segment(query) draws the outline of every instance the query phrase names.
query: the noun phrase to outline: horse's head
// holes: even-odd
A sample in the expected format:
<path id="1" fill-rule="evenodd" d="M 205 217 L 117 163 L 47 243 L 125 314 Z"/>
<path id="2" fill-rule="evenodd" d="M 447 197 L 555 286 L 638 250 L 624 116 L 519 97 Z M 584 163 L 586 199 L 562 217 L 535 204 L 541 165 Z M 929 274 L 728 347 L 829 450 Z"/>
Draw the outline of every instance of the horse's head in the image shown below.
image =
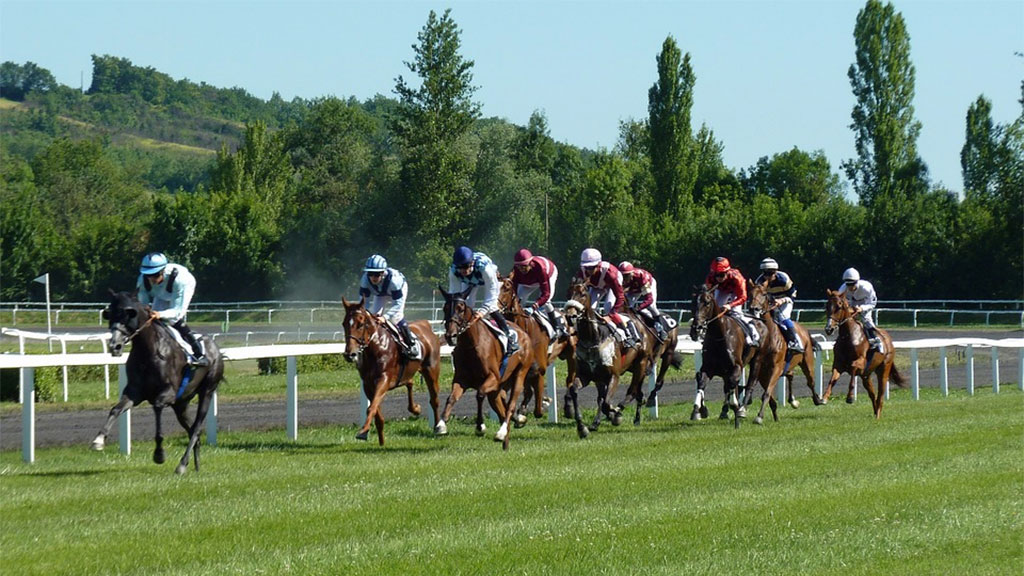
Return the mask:
<path id="1" fill-rule="evenodd" d="M 345 359 L 351 362 L 366 348 L 376 333 L 378 325 L 376 319 L 364 306 L 364 300 L 362 296 L 358 302 L 350 302 L 343 298 L 342 302 L 345 309 L 345 316 L 343 324 L 346 338 L 346 345 L 344 355 Z"/>
<path id="2" fill-rule="evenodd" d="M 585 283 L 577 278 L 574 278 L 567 290 L 567 297 L 563 312 L 567 320 L 574 324 L 576 320 L 590 308 L 591 304 L 590 296 Z"/>
<path id="3" fill-rule="evenodd" d="M 826 335 L 831 335 L 837 327 L 852 317 L 853 313 L 846 299 L 841 296 L 839 292 L 828 289 L 825 308 L 826 320 L 825 331 Z"/>
<path id="4" fill-rule="evenodd" d="M 695 289 L 691 310 L 692 316 L 690 331 L 690 336 L 693 341 L 698 341 L 704 338 L 709 323 L 714 320 L 717 313 L 717 307 L 714 298 L 712 289 L 706 286 L 702 286 Z"/>
<path id="5" fill-rule="evenodd" d="M 765 313 L 771 311 L 772 303 L 767 288 L 767 283 L 758 284 L 748 279 L 748 303 L 751 313 L 756 316 L 761 316 Z"/>
<path id="6" fill-rule="evenodd" d="M 473 311 L 466 300 L 473 287 L 472 286 L 460 293 L 449 293 L 439 286 L 439 290 L 445 299 L 444 309 L 444 336 L 449 345 L 454 345 L 457 338 L 469 328 L 473 319 Z"/>
<path id="7" fill-rule="evenodd" d="M 148 320 L 148 312 L 138 300 L 137 291 L 131 292 L 116 292 L 110 289 L 111 301 L 107 308 L 103 310 L 102 317 L 108 321 L 108 326 L 111 332 L 111 336 L 108 342 L 108 351 L 113 356 L 120 356 L 123 352 L 125 346 L 135 334 L 139 332 Z"/>
<path id="8" fill-rule="evenodd" d="M 499 279 L 501 283 L 498 299 L 498 306 L 502 314 L 509 315 L 518 315 L 523 313 L 523 308 L 516 292 L 513 288 L 513 284 L 511 276 L 503 277 L 499 275 Z"/>

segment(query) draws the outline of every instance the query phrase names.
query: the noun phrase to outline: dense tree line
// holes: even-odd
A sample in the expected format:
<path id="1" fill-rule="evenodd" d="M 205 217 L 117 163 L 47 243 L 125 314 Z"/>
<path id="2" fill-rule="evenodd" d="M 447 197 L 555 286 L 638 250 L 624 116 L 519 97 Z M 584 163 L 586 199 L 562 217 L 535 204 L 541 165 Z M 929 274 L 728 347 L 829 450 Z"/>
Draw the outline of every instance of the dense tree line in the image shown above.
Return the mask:
<path id="1" fill-rule="evenodd" d="M 765 155 L 754 165 L 734 172 L 723 164 L 723 146 L 709 126 L 691 126 L 691 108 L 700 91 L 690 58 L 670 36 L 654 59 L 658 79 L 648 90 L 648 118 L 623 122 L 614 148 L 589 151 L 552 140 L 544 113 L 535 112 L 524 127 L 481 116 L 473 82 L 473 61 L 461 54 L 460 31 L 450 12 L 430 13 L 408 65 L 412 78 L 397 77 L 393 98 L 262 101 L 237 88 L 226 90 L 178 79 L 113 56 L 93 56 L 93 82 L 86 94 L 57 84 L 49 73 L 32 63 L 0 66 L 0 94 L 24 105 L 0 112 L 0 228 L 0 300 L 27 299 L 32 278 L 49 271 L 56 298 L 97 300 L 108 289 L 131 285 L 142 253 L 161 249 L 196 272 L 200 301 L 354 296 L 356 277 L 367 255 L 381 253 L 410 278 L 413 298 L 426 298 L 444 276 L 453 247 L 465 244 L 488 253 L 507 271 L 519 247 L 550 255 L 562 269 L 563 283 L 574 270 L 582 247 L 597 246 L 614 263 L 627 259 L 656 273 L 662 299 L 687 299 L 714 256 L 726 255 L 747 275 L 756 275 L 758 261 L 770 255 L 796 278 L 803 298 L 815 298 L 838 283 L 843 268 L 856 265 L 885 298 L 1022 298 L 1024 271 L 1024 82 L 1021 116 L 1007 126 L 993 123 L 990 102 L 982 95 L 966 110 L 962 197 L 930 184 L 927 167 L 915 150 L 920 124 L 913 117 L 914 74 L 905 22 L 891 5 L 869 0 L 854 25 L 855 52 L 849 75 L 856 103 L 850 119 L 858 156 L 842 164 L 858 201 L 848 200 L 842 182 L 822 152 L 792 149 Z M 189 146 L 188 151 L 141 147 L 126 134 Z M 104 132 L 84 131 L 82 125 L 104 126 Z"/>

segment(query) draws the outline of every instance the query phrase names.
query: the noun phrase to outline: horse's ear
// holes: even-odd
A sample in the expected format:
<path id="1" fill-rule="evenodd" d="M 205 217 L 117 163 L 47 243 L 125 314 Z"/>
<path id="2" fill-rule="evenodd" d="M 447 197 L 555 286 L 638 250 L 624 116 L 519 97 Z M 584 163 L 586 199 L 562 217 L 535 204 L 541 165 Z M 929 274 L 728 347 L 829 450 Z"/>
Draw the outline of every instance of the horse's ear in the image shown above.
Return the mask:
<path id="1" fill-rule="evenodd" d="M 128 318 L 133 318 L 137 316 L 137 310 L 134 308 L 127 308 L 125 312 Z"/>
<path id="2" fill-rule="evenodd" d="M 111 288 L 108 287 L 108 291 L 109 293 L 112 297 L 117 295 L 117 292 Z"/>
<path id="3" fill-rule="evenodd" d="M 364 307 L 365 305 L 365 296 L 361 294 L 359 304 L 358 302 L 359 307 Z"/>
<path id="4" fill-rule="evenodd" d="M 347 308 L 349 307 L 351 303 L 343 296 L 342 297 L 342 301 L 343 307 Z"/>
<path id="5" fill-rule="evenodd" d="M 474 286 L 468 286 L 460 295 L 463 299 L 467 299 L 474 288 Z"/>
<path id="6" fill-rule="evenodd" d="M 438 289 L 441 294 L 447 299 L 449 298 L 450 294 L 443 288 L 441 284 L 438 284 Z"/>

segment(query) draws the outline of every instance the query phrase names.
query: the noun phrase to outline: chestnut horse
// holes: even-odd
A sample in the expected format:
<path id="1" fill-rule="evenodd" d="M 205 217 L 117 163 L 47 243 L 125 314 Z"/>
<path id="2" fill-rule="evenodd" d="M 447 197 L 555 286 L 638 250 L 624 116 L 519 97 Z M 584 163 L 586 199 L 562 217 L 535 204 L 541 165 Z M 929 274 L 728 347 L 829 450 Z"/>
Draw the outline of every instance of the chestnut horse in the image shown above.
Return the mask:
<path id="1" fill-rule="evenodd" d="M 786 378 L 787 392 L 787 403 L 795 409 L 799 407 L 799 402 L 794 395 L 794 366 L 800 366 L 815 405 L 824 404 L 815 389 L 815 384 L 813 367 L 816 342 L 810 336 L 809 332 L 799 323 L 793 320 L 794 330 L 804 349 L 801 353 L 787 351 L 783 361 L 785 367 L 782 375 Z M 772 318 L 772 312 L 775 307 L 764 284 L 755 284 L 751 282 L 748 286 L 749 302 L 749 308 L 754 315 L 760 316 L 768 328 L 769 332 L 778 331 L 782 337 L 781 330 Z"/>
<path id="2" fill-rule="evenodd" d="M 365 309 L 363 297 L 357 302 L 350 302 L 343 298 L 342 302 L 345 309 L 344 327 L 346 342 L 344 357 L 349 361 L 355 361 L 359 372 L 364 393 L 369 402 L 365 421 L 355 438 L 366 441 L 372 421 L 376 424 L 379 445 L 384 446 L 384 418 L 380 407 L 387 392 L 403 384 L 407 388 L 409 412 L 415 415 L 421 414 L 421 407 L 413 399 L 414 376 L 418 373 L 422 376 L 427 388 L 436 426 L 439 420 L 439 399 L 440 342 L 427 321 L 423 320 L 409 323 L 409 328 L 421 344 L 422 360 L 410 360 L 401 355 L 396 337 L 383 321 Z"/>
<path id="3" fill-rule="evenodd" d="M 832 374 L 823 394 L 822 402 L 827 403 L 834 385 L 843 373 L 851 374 L 846 403 L 853 403 L 856 377 L 860 376 L 872 402 L 873 411 L 877 420 L 880 416 L 890 375 L 897 385 L 901 387 L 905 384 L 894 363 L 894 348 L 889 334 L 881 328 L 876 328 L 877 334 L 883 344 L 885 352 L 881 353 L 870 348 L 864 329 L 856 319 L 856 314 L 846 299 L 837 291 L 827 290 L 825 333 L 830 336 L 838 327 L 839 332 L 833 348 Z M 877 394 L 869 379 L 873 371 L 879 384 Z"/>
<path id="4" fill-rule="evenodd" d="M 445 299 L 444 310 L 445 339 L 450 344 L 454 342 L 452 356 L 454 367 L 454 375 L 451 394 L 447 400 L 443 415 L 435 428 L 435 432 L 442 435 L 447 433 L 447 421 L 455 404 L 466 388 L 477 389 L 477 431 L 482 434 L 483 428 L 482 400 L 485 396 L 502 423 L 494 439 L 503 443 L 503 449 L 507 451 L 509 444 L 509 423 L 512 418 L 527 375 L 534 363 L 533 345 L 528 334 L 514 323 L 508 329 L 517 333 L 520 349 L 506 357 L 498 337 L 482 321 L 477 321 L 473 311 L 466 301 L 472 287 L 461 293 L 449 293 L 438 287 Z"/>
<path id="5" fill-rule="evenodd" d="M 213 395 L 223 378 L 224 361 L 216 344 L 208 337 L 202 338 L 210 366 L 189 369 L 186 354 L 171 332 L 173 328 L 153 319 L 150 307 L 139 303 L 138 292 L 115 292 L 111 290 L 112 299 L 102 316 L 108 320 L 111 337 L 108 343 L 108 352 L 116 357 L 121 355 L 126 344 L 130 341 L 132 345 L 126 364 L 127 384 L 118 403 L 110 410 L 107 420 L 91 444 L 92 450 L 103 450 L 106 438 L 115 420 L 122 412 L 146 400 L 152 405 L 156 422 L 154 462 L 161 465 L 165 460 L 161 420 L 162 409 L 171 405 L 179 423 L 189 433 L 188 445 L 175 471 L 179 475 L 187 472 L 190 453 L 194 455 L 194 467 L 198 473 L 200 464 L 200 435 Z M 198 397 L 195 419 L 190 420 L 186 411 L 192 397 Z M 183 382 L 183 376 L 190 374 L 190 380 Z"/>
<path id="6" fill-rule="evenodd" d="M 694 294 L 690 336 L 693 341 L 702 341 L 702 364 L 696 375 L 697 390 L 691 420 L 700 420 L 709 416 L 704 399 L 707 382 L 717 376 L 723 380 L 726 399 L 719 419 L 727 419 L 729 408 L 733 410 L 735 418 L 735 427 L 739 428 L 740 420 L 746 416 L 746 406 L 741 404 L 757 371 L 752 368 L 746 383 L 742 382 L 742 371 L 744 366 L 752 363 L 760 349 L 746 346 L 744 330 L 735 319 L 725 317 L 726 311 L 717 304 L 714 297 L 714 289 L 702 285 Z M 767 329 L 761 322 L 757 322 L 762 344 L 766 341 Z"/>
<path id="7" fill-rule="evenodd" d="M 643 403 L 642 381 L 652 368 L 654 344 L 654 336 L 648 331 L 641 332 L 642 341 L 632 348 L 624 349 L 615 337 L 614 330 L 605 319 L 598 316 L 592 305 L 586 285 L 575 281 L 569 288 L 569 297 L 566 303 L 566 315 L 574 318 L 578 336 L 576 351 L 577 359 L 577 373 L 573 383 L 569 388 L 567 407 L 571 403 L 579 437 L 586 438 L 590 430 L 583 424 L 579 409 L 578 391 L 594 381 L 598 394 L 598 409 L 591 427 L 597 430 L 603 413 L 616 426 L 620 424 L 623 408 L 631 400 L 636 400 L 636 412 L 634 423 L 639 423 L 641 407 Z M 633 375 L 624 400 L 615 408 L 611 408 L 610 399 L 614 397 L 621 375 L 628 371 Z"/>
<path id="8" fill-rule="evenodd" d="M 511 277 L 503 277 L 498 302 L 502 314 L 529 334 L 534 347 L 534 365 L 528 373 L 520 410 L 525 411 L 531 400 L 535 398 L 534 416 L 538 418 L 543 417 L 544 399 L 543 391 L 544 380 L 548 367 L 558 359 L 566 360 L 567 368 L 566 387 L 570 386 L 575 377 L 576 369 L 575 346 L 575 335 L 553 341 L 537 319 L 525 312 L 520 299 L 512 287 Z M 543 313 L 537 310 L 536 314 Z"/>
<path id="9" fill-rule="evenodd" d="M 654 337 L 654 358 L 660 360 L 656 382 L 647 399 L 647 406 L 655 406 L 658 392 L 663 388 L 665 376 L 670 366 L 678 370 L 682 364 L 681 354 L 675 350 L 678 344 L 678 325 L 667 331 L 667 339 L 663 342 L 659 342 L 653 329 L 636 314 L 637 321 Z M 668 317 L 662 313 L 662 322 L 668 322 Z"/>

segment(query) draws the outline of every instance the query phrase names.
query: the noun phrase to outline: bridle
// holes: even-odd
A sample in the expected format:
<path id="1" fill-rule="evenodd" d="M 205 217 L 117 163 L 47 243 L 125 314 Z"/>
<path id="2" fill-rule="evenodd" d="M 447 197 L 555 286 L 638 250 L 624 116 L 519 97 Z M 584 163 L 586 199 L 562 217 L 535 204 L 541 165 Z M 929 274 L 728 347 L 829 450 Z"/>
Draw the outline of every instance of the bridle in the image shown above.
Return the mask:
<path id="1" fill-rule="evenodd" d="M 468 309 L 465 299 L 460 296 L 453 295 L 446 303 L 446 316 L 445 320 L 446 328 L 446 339 L 454 339 L 459 337 L 471 327 L 474 322 L 472 315 L 468 319 L 464 313 L 458 316 L 455 315 L 455 308 L 456 304 L 461 303 Z M 453 334 L 447 334 L 447 324 L 454 323 L 458 330 Z"/>
<path id="2" fill-rule="evenodd" d="M 724 316 L 727 311 L 723 308 L 717 315 L 698 323 L 697 319 L 701 310 L 705 305 L 700 299 L 710 299 L 710 291 L 701 291 L 696 296 L 694 306 L 693 318 L 692 323 L 699 338 L 703 338 L 706 333 L 708 328 L 711 324 Z"/>
<path id="3" fill-rule="evenodd" d="M 825 328 L 827 333 L 831 333 L 830 329 L 835 329 L 840 327 L 854 319 L 855 315 L 850 308 L 841 301 L 835 305 L 831 299 L 826 302 L 826 311 L 827 319 Z M 836 318 L 837 311 L 840 316 L 846 315 L 841 320 Z M 831 327 L 835 322 L 835 328 Z"/>
<path id="4" fill-rule="evenodd" d="M 355 354 L 361 354 L 368 346 L 372 342 L 377 338 L 378 333 L 376 321 L 366 310 L 359 310 L 354 313 L 360 316 L 364 316 L 368 317 L 358 331 L 362 336 L 356 336 L 356 331 L 352 331 L 347 335 L 347 339 L 354 342 L 359 346 Z M 372 333 L 367 339 L 366 333 L 372 331 Z"/>
<path id="5" fill-rule="evenodd" d="M 132 341 L 134 337 L 141 333 L 145 329 L 152 324 L 156 317 L 150 314 L 145 322 L 141 324 L 138 328 L 131 332 L 129 332 L 130 328 L 123 322 L 111 322 L 110 329 L 114 332 L 118 332 L 124 336 L 124 344 Z"/>

